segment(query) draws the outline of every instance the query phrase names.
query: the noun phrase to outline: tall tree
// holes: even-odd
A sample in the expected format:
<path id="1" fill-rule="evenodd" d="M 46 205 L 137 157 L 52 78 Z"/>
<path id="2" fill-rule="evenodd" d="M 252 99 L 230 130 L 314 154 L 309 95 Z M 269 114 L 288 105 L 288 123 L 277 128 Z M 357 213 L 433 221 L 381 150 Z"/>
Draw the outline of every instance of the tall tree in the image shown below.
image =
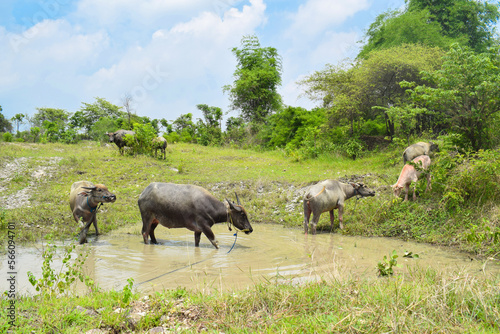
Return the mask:
<path id="1" fill-rule="evenodd" d="M 23 124 L 23 122 L 26 116 L 20 112 L 10 119 L 16 124 L 17 133 L 18 131 L 19 133 L 19 128 L 20 124 Z"/>
<path id="2" fill-rule="evenodd" d="M 228 92 L 231 103 L 231 109 L 240 111 L 242 117 L 247 121 L 262 123 L 266 121 L 266 117 L 274 112 L 280 110 L 282 103 L 281 97 L 276 90 L 281 84 L 281 58 L 275 48 L 271 47 L 261 47 L 258 37 L 254 36 L 244 36 L 241 41 L 241 47 L 232 49 L 233 54 L 237 57 L 237 65 L 234 75 L 235 80 L 232 85 L 227 85 L 223 87 L 224 92 Z"/>

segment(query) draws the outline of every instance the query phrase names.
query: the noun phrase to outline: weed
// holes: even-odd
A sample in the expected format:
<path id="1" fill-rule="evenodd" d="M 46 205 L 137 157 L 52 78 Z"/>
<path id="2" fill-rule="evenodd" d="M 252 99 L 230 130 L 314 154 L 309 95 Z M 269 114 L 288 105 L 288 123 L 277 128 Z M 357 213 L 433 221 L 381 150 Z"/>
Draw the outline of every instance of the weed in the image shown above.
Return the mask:
<path id="1" fill-rule="evenodd" d="M 382 261 L 378 262 L 377 266 L 378 272 L 380 276 L 387 276 L 391 275 L 391 277 L 394 273 L 394 267 L 399 267 L 401 266 L 397 264 L 397 260 L 398 256 L 395 250 L 393 250 L 393 251 L 389 256 L 389 258 L 385 255 Z"/>
<path id="2" fill-rule="evenodd" d="M 132 278 L 128 278 L 127 281 L 128 283 L 124 286 L 123 291 L 123 296 L 121 301 L 123 306 L 124 306 L 128 305 L 133 295 L 132 289 L 133 287 L 134 279 Z"/>
<path id="3" fill-rule="evenodd" d="M 88 256 L 89 250 L 82 248 L 78 254 L 75 260 L 71 263 L 72 254 L 76 247 L 76 245 L 74 244 L 65 248 L 65 251 L 63 255 L 61 268 L 58 272 L 53 266 L 53 260 L 58 246 L 49 243 L 49 244 L 43 253 L 42 276 L 41 278 L 37 279 L 31 271 L 28 271 L 28 278 L 30 283 L 36 290 L 44 295 L 58 295 L 68 291 L 71 285 L 78 279 L 89 287 L 93 286 L 93 282 L 87 277 L 83 275 L 82 268 L 85 261 Z"/>

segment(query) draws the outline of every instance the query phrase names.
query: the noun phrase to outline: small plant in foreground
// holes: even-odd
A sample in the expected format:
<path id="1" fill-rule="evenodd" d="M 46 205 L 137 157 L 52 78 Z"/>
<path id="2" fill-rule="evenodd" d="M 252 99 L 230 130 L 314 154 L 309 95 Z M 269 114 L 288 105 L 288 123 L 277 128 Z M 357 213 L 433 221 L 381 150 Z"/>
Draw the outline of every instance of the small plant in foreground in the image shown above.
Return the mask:
<path id="1" fill-rule="evenodd" d="M 395 250 L 394 249 L 392 253 L 389 257 L 385 256 L 384 256 L 383 260 L 379 262 L 377 266 L 378 272 L 380 276 L 386 276 L 393 275 L 394 273 L 393 267 L 398 267 L 397 260 L 398 256 Z"/>
<path id="2" fill-rule="evenodd" d="M 61 294 L 67 291 L 72 284 L 78 279 L 89 287 L 93 285 L 89 277 L 83 275 L 82 268 L 88 255 L 88 249 L 82 249 L 78 254 L 76 259 L 71 264 L 72 252 L 75 250 L 76 244 L 67 247 L 63 256 L 61 269 L 57 273 L 55 268 L 52 265 L 53 259 L 57 249 L 57 246 L 50 243 L 43 253 L 42 276 L 41 278 L 37 279 L 31 271 L 28 271 L 28 278 L 33 287 L 39 292 L 51 295 L 56 294 Z"/>
<path id="3" fill-rule="evenodd" d="M 122 303 L 124 306 L 128 305 L 133 295 L 132 289 L 134 281 L 134 279 L 132 278 L 128 278 L 127 280 L 128 284 L 125 285 L 123 289 L 123 294 Z"/>

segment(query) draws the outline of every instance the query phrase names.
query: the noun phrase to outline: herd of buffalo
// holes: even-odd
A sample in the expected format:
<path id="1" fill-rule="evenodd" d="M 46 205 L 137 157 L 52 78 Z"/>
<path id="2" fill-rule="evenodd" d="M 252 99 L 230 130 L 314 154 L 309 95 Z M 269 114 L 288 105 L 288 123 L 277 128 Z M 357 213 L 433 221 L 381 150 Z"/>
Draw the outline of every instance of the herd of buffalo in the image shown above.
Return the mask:
<path id="1" fill-rule="evenodd" d="M 157 244 L 154 231 L 158 224 L 169 228 L 186 228 L 194 232 L 195 240 L 195 246 L 199 247 L 200 239 L 202 233 L 207 237 L 215 248 L 220 248 L 211 227 L 217 223 L 227 222 L 231 230 L 231 225 L 248 234 L 253 231 L 245 210 L 236 194 L 236 203 L 229 200 L 220 201 L 205 189 L 194 185 L 153 182 L 144 189 L 137 200 L 143 224 L 142 231 L 144 241 L 147 245 L 150 237 L 152 243 Z M 343 229 L 343 216 L 344 202 L 348 199 L 355 196 L 360 197 L 375 196 L 375 191 L 360 183 L 349 182 L 345 183 L 334 180 L 325 180 L 309 187 L 305 194 L 303 202 L 304 212 L 304 231 L 306 235 L 309 231 L 309 220 L 312 212 L 311 233 L 316 235 L 316 227 L 321 214 L 328 211 L 330 215 L 331 228 L 333 229 L 334 215 L 334 210 L 339 209 L 339 227 Z M 76 222 L 83 224 L 79 239 L 80 244 L 85 243 L 89 228 L 93 223 L 97 235 L 98 231 L 96 214 L 99 206 L 103 203 L 111 203 L 116 201 L 116 197 L 104 184 L 94 184 L 88 181 L 80 181 L 73 184 L 70 191 L 70 207 Z M 405 201 L 408 200 L 409 187 L 412 182 L 416 182 L 424 174 L 427 178 L 427 186 L 426 191 L 430 189 L 431 175 L 425 171 L 431 163 L 429 155 L 440 150 L 435 143 L 418 142 L 406 148 L 403 154 L 404 166 L 396 183 L 392 186 L 395 197 L 399 197 L 403 187 L 406 192 Z M 114 133 L 108 133 L 110 142 L 115 142 L 121 151 L 125 145 L 123 138 L 130 131 L 120 130 Z M 153 149 L 158 148 L 165 154 L 166 142 L 159 139 L 154 139 Z M 416 196 L 414 189 L 413 196 L 414 201 Z"/>

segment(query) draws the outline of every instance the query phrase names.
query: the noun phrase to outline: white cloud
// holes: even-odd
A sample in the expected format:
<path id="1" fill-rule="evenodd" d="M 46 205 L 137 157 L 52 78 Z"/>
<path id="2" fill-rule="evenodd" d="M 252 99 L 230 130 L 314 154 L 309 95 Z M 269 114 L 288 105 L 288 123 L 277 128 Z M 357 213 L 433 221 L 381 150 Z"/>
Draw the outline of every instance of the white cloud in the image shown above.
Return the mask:
<path id="1" fill-rule="evenodd" d="M 297 12 L 292 15 L 292 24 L 288 32 L 290 36 L 302 36 L 313 37 L 329 28 L 333 26 L 338 26 L 346 21 L 350 17 L 356 13 L 369 7 L 369 0 L 353 0 L 349 1 L 341 0 L 309 0 L 304 5 L 300 5 Z"/>

